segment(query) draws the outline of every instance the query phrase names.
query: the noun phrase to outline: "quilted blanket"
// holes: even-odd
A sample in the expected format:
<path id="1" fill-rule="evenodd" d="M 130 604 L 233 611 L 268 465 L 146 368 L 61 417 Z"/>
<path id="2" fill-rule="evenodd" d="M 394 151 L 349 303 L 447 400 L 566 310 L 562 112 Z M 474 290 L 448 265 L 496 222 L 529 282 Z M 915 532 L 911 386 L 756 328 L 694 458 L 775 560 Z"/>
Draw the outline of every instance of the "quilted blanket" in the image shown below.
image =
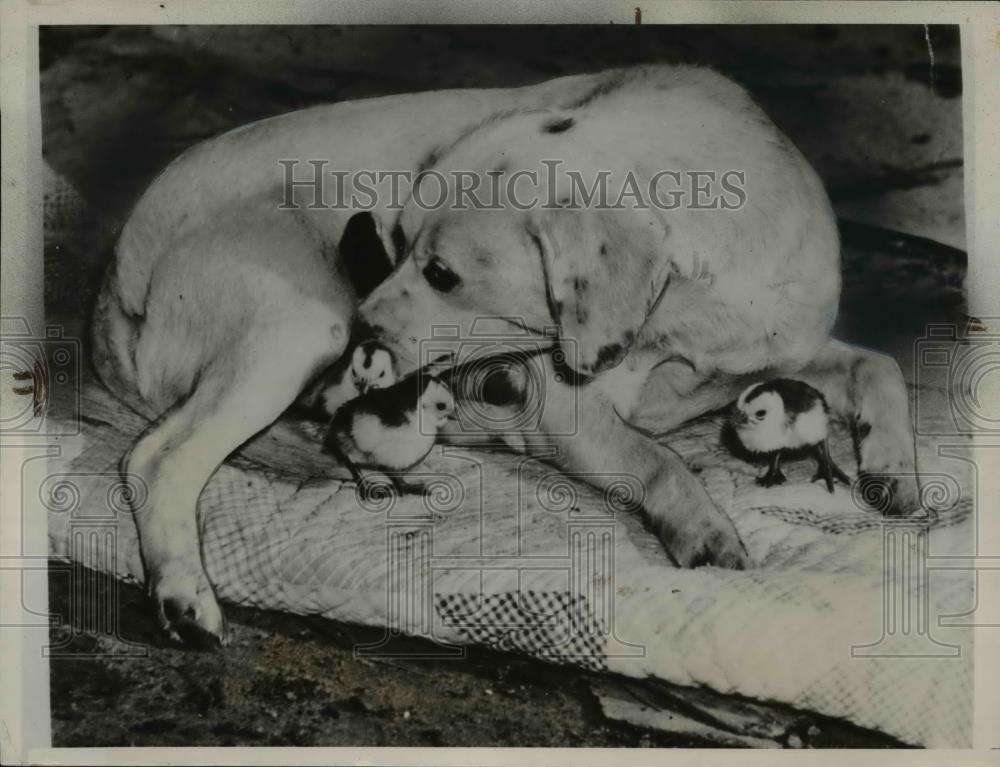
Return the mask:
<path id="1" fill-rule="evenodd" d="M 430 637 L 442 656 L 460 657 L 465 646 L 478 643 L 584 668 L 714 690 L 837 717 L 919 746 L 969 747 L 972 715 L 972 633 L 960 617 L 975 608 L 972 573 L 934 566 L 950 557 L 974 554 L 973 475 L 955 437 L 948 452 L 926 434 L 918 441 L 927 513 L 907 520 L 884 520 L 858 493 L 839 485 L 831 496 L 820 483 L 810 484 L 813 465 L 789 465 L 787 485 L 763 490 L 753 482 L 758 469 L 730 456 L 720 441 L 721 417 L 709 415 L 670 435 L 665 441 L 685 459 L 736 524 L 757 566 L 747 572 L 674 568 L 634 512 L 639 489 L 627 474 L 602 494 L 540 462 L 507 453 L 440 447 L 417 470 L 433 493 L 361 502 L 340 468 L 320 453 L 314 428 L 284 419 L 247 445 L 212 476 L 199 501 L 204 561 L 221 601 L 384 627 L 384 639 L 356 652 L 393 654 L 399 633 Z M 64 422 L 58 457 L 25 469 L 25 492 L 36 492 L 48 509 L 51 553 L 140 582 L 143 574 L 130 504 L 143 504 L 142 485 L 118 475 L 119 460 L 144 423 L 94 383 L 86 384 L 79 402 L 58 403 L 53 417 Z M 948 390 L 925 383 L 919 392 L 923 410 L 948 418 Z M 845 468 L 855 466 L 849 437 L 838 431 L 833 441 L 834 458 Z"/>

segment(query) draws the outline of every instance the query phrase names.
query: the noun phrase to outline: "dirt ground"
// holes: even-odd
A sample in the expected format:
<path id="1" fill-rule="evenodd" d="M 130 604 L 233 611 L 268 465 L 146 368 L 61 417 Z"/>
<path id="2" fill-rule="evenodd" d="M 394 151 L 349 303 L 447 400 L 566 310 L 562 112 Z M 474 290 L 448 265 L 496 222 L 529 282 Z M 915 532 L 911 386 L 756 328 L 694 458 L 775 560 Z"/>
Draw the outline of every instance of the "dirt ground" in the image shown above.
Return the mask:
<path id="1" fill-rule="evenodd" d="M 85 315 L 115 234 L 137 196 L 161 167 L 191 144 L 242 123 L 316 103 L 437 87 L 523 84 L 569 72 L 650 61 L 709 63 L 745 84 L 817 167 L 841 216 L 861 224 L 843 230 L 856 244 L 885 236 L 865 224 L 910 232 L 953 246 L 937 256 L 917 253 L 913 268 L 947 270 L 951 286 L 946 313 L 960 310 L 960 250 L 963 245 L 959 47 L 957 29 L 822 27 L 781 28 L 331 28 L 48 28 L 41 43 L 43 142 L 46 162 L 81 195 L 84 217 L 46 231 L 46 300 L 50 316 Z M 215 654 L 187 651 L 163 644 L 140 591 L 96 576 L 93 587 L 121 605 L 118 636 L 79 633 L 71 627 L 72 597 L 55 567 L 50 578 L 50 612 L 60 616 L 50 633 L 58 649 L 50 664 L 53 743 L 60 746 L 168 745 L 707 746 L 713 742 L 649 730 L 604 718 L 589 674 L 474 648 L 463 661 L 355 658 L 354 646 L 377 639 L 378 632 L 324 621 L 225 607 L 232 623 L 233 646 Z M 878 277 L 893 273 L 865 258 L 847 264 L 845 290 L 862 310 L 844 314 L 841 335 L 882 347 L 869 329 L 890 328 L 896 337 L 905 318 Z M 831 722 L 818 746 L 899 746 L 881 736 Z M 871 246 L 895 254 L 893 242 Z M 934 250 L 930 242 L 910 246 Z"/>
<path id="2" fill-rule="evenodd" d="M 615 679 L 470 646 L 464 659 L 417 659 L 412 656 L 437 650 L 431 643 L 404 637 L 392 638 L 392 652 L 412 657 L 357 657 L 354 648 L 383 639 L 381 631 L 324 620 L 226 606 L 233 642 L 223 651 L 186 650 L 167 644 L 156 629 L 142 591 L 91 571 L 74 571 L 72 580 L 61 565 L 50 570 L 50 612 L 57 617 L 50 633 L 53 650 L 50 665 L 53 744 L 57 746 L 427 746 L 700 748 L 719 744 L 702 737 L 681 736 L 605 718 L 593 684 L 614 685 Z M 905 745 L 886 736 L 823 717 L 810 716 L 789 727 L 789 737 L 818 723 L 820 734 L 809 744 L 813 747 L 899 748 Z M 111 633 L 82 632 L 74 625 L 69 582 L 75 593 L 89 593 L 93 604 L 119 604 L 118 629 Z M 645 703 L 656 693 L 648 689 L 641 694 Z"/>
<path id="3" fill-rule="evenodd" d="M 231 745 L 428 746 L 711 746 L 710 742 L 673 736 L 604 719 L 585 673 L 472 648 L 464 660 L 424 660 L 354 657 L 354 646 L 380 639 L 380 632 L 319 620 L 229 607 L 233 644 L 221 652 L 190 651 L 164 645 L 140 591 L 93 574 L 94 589 L 118 589 L 116 600 L 122 605 L 119 636 L 76 633 L 67 622 L 52 629 L 52 645 L 61 646 L 51 664 L 53 743 L 60 746 Z M 67 616 L 66 580 L 50 577 L 50 611 Z M 420 650 L 425 643 L 400 638 L 393 649 Z"/>

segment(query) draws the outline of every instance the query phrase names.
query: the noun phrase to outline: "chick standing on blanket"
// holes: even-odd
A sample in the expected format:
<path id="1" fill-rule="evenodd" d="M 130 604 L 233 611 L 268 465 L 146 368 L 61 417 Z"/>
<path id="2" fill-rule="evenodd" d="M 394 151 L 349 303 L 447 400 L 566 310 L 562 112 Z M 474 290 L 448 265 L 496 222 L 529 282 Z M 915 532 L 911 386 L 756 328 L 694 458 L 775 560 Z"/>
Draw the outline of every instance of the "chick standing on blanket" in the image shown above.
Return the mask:
<path id="1" fill-rule="evenodd" d="M 393 385 L 396 381 L 392 355 L 387 348 L 375 341 L 366 341 L 357 345 L 350 356 L 345 355 L 321 377 L 300 400 L 308 408 L 321 410 L 330 416 L 334 415 L 343 404 L 364 394 L 371 389 L 379 389 Z"/>
<path id="2" fill-rule="evenodd" d="M 744 390 L 738 399 L 731 423 L 737 437 L 744 447 L 752 453 L 769 458 L 770 462 L 767 473 L 756 480 L 759 485 L 768 487 L 785 482 L 786 478 L 781 471 L 781 459 L 791 454 L 807 451 L 813 454 L 818 463 L 817 472 L 813 479 L 824 479 L 829 492 L 833 492 L 833 478 L 850 485 L 851 480 L 833 461 L 828 448 L 829 407 L 822 393 L 804 382 L 792 379 L 779 378 L 763 383 L 756 383 Z"/>
<path id="3" fill-rule="evenodd" d="M 393 474 L 408 470 L 421 461 L 432 449 L 441 426 L 453 416 L 455 408 L 454 398 L 449 388 L 436 377 L 417 374 L 386 388 L 375 388 L 341 406 L 333 417 L 323 446 L 348 468 L 363 493 L 370 490 L 361 469 L 388 470 L 390 480 L 399 492 L 423 492 L 425 487 L 404 482 Z"/>

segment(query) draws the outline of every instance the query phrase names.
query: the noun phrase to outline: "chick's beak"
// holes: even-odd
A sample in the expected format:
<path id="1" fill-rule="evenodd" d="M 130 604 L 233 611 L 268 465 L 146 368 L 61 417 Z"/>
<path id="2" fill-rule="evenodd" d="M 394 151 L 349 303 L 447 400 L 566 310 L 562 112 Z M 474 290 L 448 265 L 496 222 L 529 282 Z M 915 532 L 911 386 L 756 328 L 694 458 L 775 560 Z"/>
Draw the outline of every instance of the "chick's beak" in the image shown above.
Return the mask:
<path id="1" fill-rule="evenodd" d="M 749 423 L 749 419 L 746 413 L 740 410 L 736 410 L 732 416 L 732 422 L 734 426 L 739 427 L 745 426 Z"/>

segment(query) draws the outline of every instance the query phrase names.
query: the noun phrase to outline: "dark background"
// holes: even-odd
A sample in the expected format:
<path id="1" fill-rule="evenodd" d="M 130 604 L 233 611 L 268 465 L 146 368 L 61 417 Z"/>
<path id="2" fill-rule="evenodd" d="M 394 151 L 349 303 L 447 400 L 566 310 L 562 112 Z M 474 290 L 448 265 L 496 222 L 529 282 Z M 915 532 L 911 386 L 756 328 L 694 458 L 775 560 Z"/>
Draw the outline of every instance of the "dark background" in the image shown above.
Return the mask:
<path id="1" fill-rule="evenodd" d="M 590 27 L 45 27 L 40 32 L 42 126 L 46 200 L 46 298 L 49 320 L 80 328 L 115 236 L 136 199 L 158 171 L 190 145 L 235 126 L 317 103 L 433 88 L 527 84 L 564 74 L 643 62 L 685 62 L 711 65 L 745 85 L 820 172 L 842 221 L 845 284 L 838 335 L 893 352 L 909 375 L 909 351 L 927 322 L 959 319 L 963 311 L 964 244 L 960 48 L 957 28 L 912 26 L 661 27 L 610 26 Z M 52 659 L 52 724 L 57 745 L 630 745 L 712 745 L 706 741 L 667 735 L 605 719 L 587 675 L 474 650 L 466 663 L 378 662 L 353 658 L 351 648 L 358 637 L 352 628 L 232 609 L 234 645 L 221 655 L 201 655 L 161 646 L 140 594 L 122 586 L 124 635 L 149 649 L 144 657 L 128 657 L 129 645 L 109 636 L 76 636 L 65 623 L 53 629 L 55 639 L 70 639 L 65 656 Z M 825 745 L 885 745 L 887 741 L 824 724 Z M 52 603 L 58 611 L 69 599 L 59 578 L 52 578 Z"/>

